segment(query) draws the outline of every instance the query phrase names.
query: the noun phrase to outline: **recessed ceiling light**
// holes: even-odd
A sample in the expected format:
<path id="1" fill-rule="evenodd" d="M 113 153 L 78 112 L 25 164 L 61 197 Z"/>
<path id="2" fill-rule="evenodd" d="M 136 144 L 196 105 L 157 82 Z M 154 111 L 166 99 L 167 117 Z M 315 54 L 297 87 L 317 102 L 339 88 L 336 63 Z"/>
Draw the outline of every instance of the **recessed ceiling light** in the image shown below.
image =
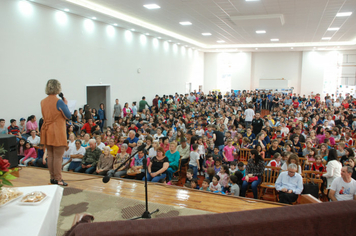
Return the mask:
<path id="1" fill-rule="evenodd" d="M 115 23 L 115 24 L 112 25 L 117 26 L 119 25 Z"/>
<path id="2" fill-rule="evenodd" d="M 270 39 L 270 41 L 275 42 L 279 41 L 279 39 L 275 39 L 277 38 L 273 39 Z"/>
<path id="3" fill-rule="evenodd" d="M 136 30 L 132 28 L 131 31 L 135 31 Z"/>
<path id="4" fill-rule="evenodd" d="M 294 49 L 292 46 L 291 49 Z"/>
<path id="5" fill-rule="evenodd" d="M 213 34 L 209 33 L 202 33 L 203 36 L 211 36 Z"/>
<path id="6" fill-rule="evenodd" d="M 92 17 L 93 21 L 94 20 L 98 19 L 96 17 Z"/>
<path id="7" fill-rule="evenodd" d="M 63 10 L 67 12 L 71 11 L 67 8 L 65 9 Z"/>
<path id="8" fill-rule="evenodd" d="M 334 28 L 328 28 L 327 31 L 337 31 L 341 28 L 336 27 Z"/>
<path id="9" fill-rule="evenodd" d="M 158 39 L 161 39 L 161 37 L 158 37 Z"/>
<path id="10" fill-rule="evenodd" d="M 264 30 L 259 30 L 255 32 L 258 34 L 265 34 L 267 32 Z"/>
<path id="11" fill-rule="evenodd" d="M 352 15 L 352 12 L 339 12 L 341 13 L 337 13 L 336 17 L 341 17 L 348 16 Z"/>
<path id="12" fill-rule="evenodd" d="M 149 35 L 149 33 L 146 33 L 146 35 Z"/>
<path id="13" fill-rule="evenodd" d="M 188 45 L 185 45 L 185 47 L 188 47 Z"/>
<path id="14" fill-rule="evenodd" d="M 168 42 L 171 42 L 171 40 L 168 40 Z"/>
<path id="15" fill-rule="evenodd" d="M 192 23 L 188 21 L 183 21 L 185 22 L 180 22 L 178 23 L 185 26 L 188 25 L 192 25 Z"/>
<path id="16" fill-rule="evenodd" d="M 180 43 L 177 43 L 177 45 L 180 45 Z"/>
<path id="17" fill-rule="evenodd" d="M 323 37 L 322 40 L 330 40 L 332 38 L 330 37 Z"/>
<path id="18" fill-rule="evenodd" d="M 142 6 L 144 6 L 144 7 L 151 10 L 152 9 L 157 9 L 161 8 L 159 5 L 155 4 L 147 4 Z"/>
<path id="19" fill-rule="evenodd" d="M 255 50 L 258 50 L 258 48 L 255 48 Z"/>
<path id="20" fill-rule="evenodd" d="M 226 41 L 222 40 L 218 40 L 217 43 L 224 43 Z"/>

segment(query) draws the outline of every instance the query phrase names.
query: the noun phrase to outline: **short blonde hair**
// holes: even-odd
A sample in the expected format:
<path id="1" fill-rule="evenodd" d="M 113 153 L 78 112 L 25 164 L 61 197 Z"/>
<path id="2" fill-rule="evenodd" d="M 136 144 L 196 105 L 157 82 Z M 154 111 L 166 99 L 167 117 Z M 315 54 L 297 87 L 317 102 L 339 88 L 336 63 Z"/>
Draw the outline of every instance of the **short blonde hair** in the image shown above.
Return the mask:
<path id="1" fill-rule="evenodd" d="M 48 95 L 55 95 L 60 93 L 61 91 L 61 85 L 59 81 L 55 79 L 51 79 L 49 80 L 48 81 L 45 89 L 45 93 Z"/>

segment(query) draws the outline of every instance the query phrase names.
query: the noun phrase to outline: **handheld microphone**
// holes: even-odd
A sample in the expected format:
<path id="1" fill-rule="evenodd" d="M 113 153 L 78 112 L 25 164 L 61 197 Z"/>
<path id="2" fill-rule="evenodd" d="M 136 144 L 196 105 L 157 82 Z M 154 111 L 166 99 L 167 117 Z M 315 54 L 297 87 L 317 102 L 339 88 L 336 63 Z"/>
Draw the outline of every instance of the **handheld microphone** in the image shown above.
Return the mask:
<path id="1" fill-rule="evenodd" d="M 60 94 L 59 92 L 59 97 L 63 100 L 64 100 L 64 96 L 62 92 Z"/>

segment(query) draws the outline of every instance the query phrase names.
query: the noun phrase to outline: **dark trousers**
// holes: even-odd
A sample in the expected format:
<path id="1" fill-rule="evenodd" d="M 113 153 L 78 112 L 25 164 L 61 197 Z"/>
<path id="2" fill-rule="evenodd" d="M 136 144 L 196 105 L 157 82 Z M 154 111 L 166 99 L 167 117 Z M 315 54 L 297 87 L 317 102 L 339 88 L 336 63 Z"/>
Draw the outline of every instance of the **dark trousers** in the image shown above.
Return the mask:
<path id="1" fill-rule="evenodd" d="M 298 195 L 294 193 L 288 193 L 280 191 L 279 194 L 279 202 L 281 203 L 290 204 L 296 201 L 297 201 L 298 197 Z"/>

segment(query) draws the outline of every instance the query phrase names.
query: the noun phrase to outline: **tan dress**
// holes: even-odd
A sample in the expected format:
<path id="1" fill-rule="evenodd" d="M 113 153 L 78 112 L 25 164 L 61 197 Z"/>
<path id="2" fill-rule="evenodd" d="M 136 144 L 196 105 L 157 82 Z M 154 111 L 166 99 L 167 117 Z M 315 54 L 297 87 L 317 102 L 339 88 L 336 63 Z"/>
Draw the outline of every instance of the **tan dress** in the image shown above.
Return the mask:
<path id="1" fill-rule="evenodd" d="M 41 128 L 41 144 L 58 147 L 61 146 L 67 146 L 66 129 L 66 118 L 62 111 L 57 110 L 57 103 L 59 99 L 56 95 L 50 95 L 41 101 L 41 107 L 43 119 L 43 124 Z"/>

